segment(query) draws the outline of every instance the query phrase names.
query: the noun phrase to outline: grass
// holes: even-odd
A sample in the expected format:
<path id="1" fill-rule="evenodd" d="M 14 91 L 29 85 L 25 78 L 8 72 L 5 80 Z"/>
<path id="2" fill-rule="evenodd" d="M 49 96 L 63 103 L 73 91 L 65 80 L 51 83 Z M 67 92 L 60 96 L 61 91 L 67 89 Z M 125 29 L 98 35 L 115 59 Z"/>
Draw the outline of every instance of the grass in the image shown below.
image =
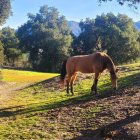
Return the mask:
<path id="1" fill-rule="evenodd" d="M 28 139 L 69 139 L 74 137 L 74 133 L 81 129 L 87 129 L 87 125 L 93 129 L 97 128 L 98 126 L 90 123 L 90 119 L 95 117 L 98 112 L 102 111 L 102 107 L 98 104 L 93 106 L 83 106 L 86 102 L 97 98 L 95 96 L 91 97 L 89 94 L 90 92 L 90 88 L 93 81 L 90 77 L 84 80 L 83 80 L 74 86 L 75 92 L 75 96 L 67 97 L 65 91 L 59 90 L 53 90 L 51 91 L 44 87 L 44 82 L 13 93 L 14 95 L 0 107 L 0 140 L 7 139 L 11 140 Z M 32 83 L 44 80 L 58 75 L 56 74 L 49 74 L 32 72 L 9 70 L 3 70 L 3 81 L 8 82 L 32 82 Z M 129 86 L 130 87 L 139 84 L 140 73 L 139 71 L 140 67 L 140 63 L 135 63 L 135 64 L 120 66 L 121 71 L 119 73 L 119 89 L 124 88 Z M 99 94 L 107 94 L 112 91 L 111 86 L 109 75 L 105 74 L 105 75 L 101 76 L 98 85 L 98 90 Z M 60 114 L 60 110 L 61 110 L 65 110 Z M 68 121 L 66 125 L 64 119 Z"/>
<path id="2" fill-rule="evenodd" d="M 45 80 L 56 76 L 59 74 L 51 73 L 43 73 L 35 72 L 25 71 L 13 70 L 3 69 L 5 70 L 1 70 L 1 71 L 3 78 L 2 80 L 6 82 L 14 82 L 27 83 L 31 83 L 40 81 Z"/>

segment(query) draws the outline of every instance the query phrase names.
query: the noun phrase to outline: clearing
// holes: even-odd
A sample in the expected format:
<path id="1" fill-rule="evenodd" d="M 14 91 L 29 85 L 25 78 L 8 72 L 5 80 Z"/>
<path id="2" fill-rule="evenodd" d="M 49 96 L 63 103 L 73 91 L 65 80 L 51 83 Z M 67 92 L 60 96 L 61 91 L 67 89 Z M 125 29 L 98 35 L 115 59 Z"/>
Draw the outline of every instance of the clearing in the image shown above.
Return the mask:
<path id="1" fill-rule="evenodd" d="M 93 96 L 89 95 L 91 86 L 93 81 L 93 75 L 82 75 L 81 73 L 74 87 L 75 91 L 75 96 L 67 97 L 64 89 L 59 89 L 58 83 L 58 79 L 57 74 L 51 74 L 28 72 L 19 71 L 11 70 L 3 70 L 3 80 L 0 87 L 1 91 L 0 92 L 0 140 L 6 139 L 7 140 L 29 139 L 36 140 L 40 139 L 45 140 L 88 140 L 113 140 L 123 139 L 130 140 L 135 140 L 140 139 L 140 70 L 140 63 L 134 63 L 136 64 L 126 65 L 120 66 L 120 70 L 118 75 L 119 79 L 118 78 L 119 89 L 115 94 L 112 90 L 110 81 L 109 74 L 103 73 L 100 78 L 98 86 L 98 94 Z"/>

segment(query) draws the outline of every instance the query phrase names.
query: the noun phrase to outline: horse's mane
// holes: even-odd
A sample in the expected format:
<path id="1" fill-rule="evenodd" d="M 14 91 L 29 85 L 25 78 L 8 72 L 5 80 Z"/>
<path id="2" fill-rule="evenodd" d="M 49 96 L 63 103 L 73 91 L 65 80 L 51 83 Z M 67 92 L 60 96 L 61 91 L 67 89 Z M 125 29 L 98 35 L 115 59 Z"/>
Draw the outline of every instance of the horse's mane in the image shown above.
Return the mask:
<path id="1" fill-rule="evenodd" d="M 110 71 L 115 71 L 115 66 L 110 56 L 105 53 L 101 53 L 103 52 L 99 53 L 100 54 L 103 67 L 103 68 L 107 69 L 106 68 Z"/>
<path id="2" fill-rule="evenodd" d="M 105 57 L 106 61 L 105 59 L 107 68 L 108 69 L 112 77 L 116 78 L 116 71 L 115 73 L 116 69 L 116 68 L 110 56 L 106 54 L 105 53 Z"/>

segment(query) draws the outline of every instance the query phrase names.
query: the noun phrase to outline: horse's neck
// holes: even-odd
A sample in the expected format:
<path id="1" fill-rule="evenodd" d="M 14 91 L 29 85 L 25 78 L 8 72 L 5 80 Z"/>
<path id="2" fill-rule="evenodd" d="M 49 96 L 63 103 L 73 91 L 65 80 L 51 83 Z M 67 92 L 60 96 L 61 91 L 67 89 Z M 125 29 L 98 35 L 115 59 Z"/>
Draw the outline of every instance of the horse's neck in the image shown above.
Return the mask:
<path id="1" fill-rule="evenodd" d="M 107 68 L 110 72 L 115 71 L 115 66 L 113 62 L 109 57 L 107 63 Z"/>

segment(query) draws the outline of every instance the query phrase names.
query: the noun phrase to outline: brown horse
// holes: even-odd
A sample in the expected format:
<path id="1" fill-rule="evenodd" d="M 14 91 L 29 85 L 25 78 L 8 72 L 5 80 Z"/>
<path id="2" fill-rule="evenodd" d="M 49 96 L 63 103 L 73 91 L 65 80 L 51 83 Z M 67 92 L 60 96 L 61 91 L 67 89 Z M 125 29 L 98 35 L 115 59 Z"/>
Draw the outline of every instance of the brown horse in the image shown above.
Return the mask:
<path id="1" fill-rule="evenodd" d="M 96 95 L 97 91 L 97 86 L 98 78 L 101 72 L 102 73 L 107 68 L 110 73 L 110 74 L 112 85 L 115 90 L 117 89 L 117 78 L 116 74 L 118 70 L 115 66 L 112 60 L 107 54 L 99 52 L 96 53 L 88 55 L 73 56 L 64 61 L 62 66 L 60 78 L 62 84 L 63 83 L 64 85 L 64 81 L 65 77 L 66 77 L 67 91 L 67 95 L 69 95 L 69 85 L 70 83 L 71 91 L 72 95 L 74 95 L 73 88 L 73 84 L 76 78 L 76 76 L 77 72 L 88 73 L 95 73 L 95 76 L 93 84 L 91 88 L 91 93 L 95 92 Z M 67 78 L 66 76 L 67 75 Z"/>

